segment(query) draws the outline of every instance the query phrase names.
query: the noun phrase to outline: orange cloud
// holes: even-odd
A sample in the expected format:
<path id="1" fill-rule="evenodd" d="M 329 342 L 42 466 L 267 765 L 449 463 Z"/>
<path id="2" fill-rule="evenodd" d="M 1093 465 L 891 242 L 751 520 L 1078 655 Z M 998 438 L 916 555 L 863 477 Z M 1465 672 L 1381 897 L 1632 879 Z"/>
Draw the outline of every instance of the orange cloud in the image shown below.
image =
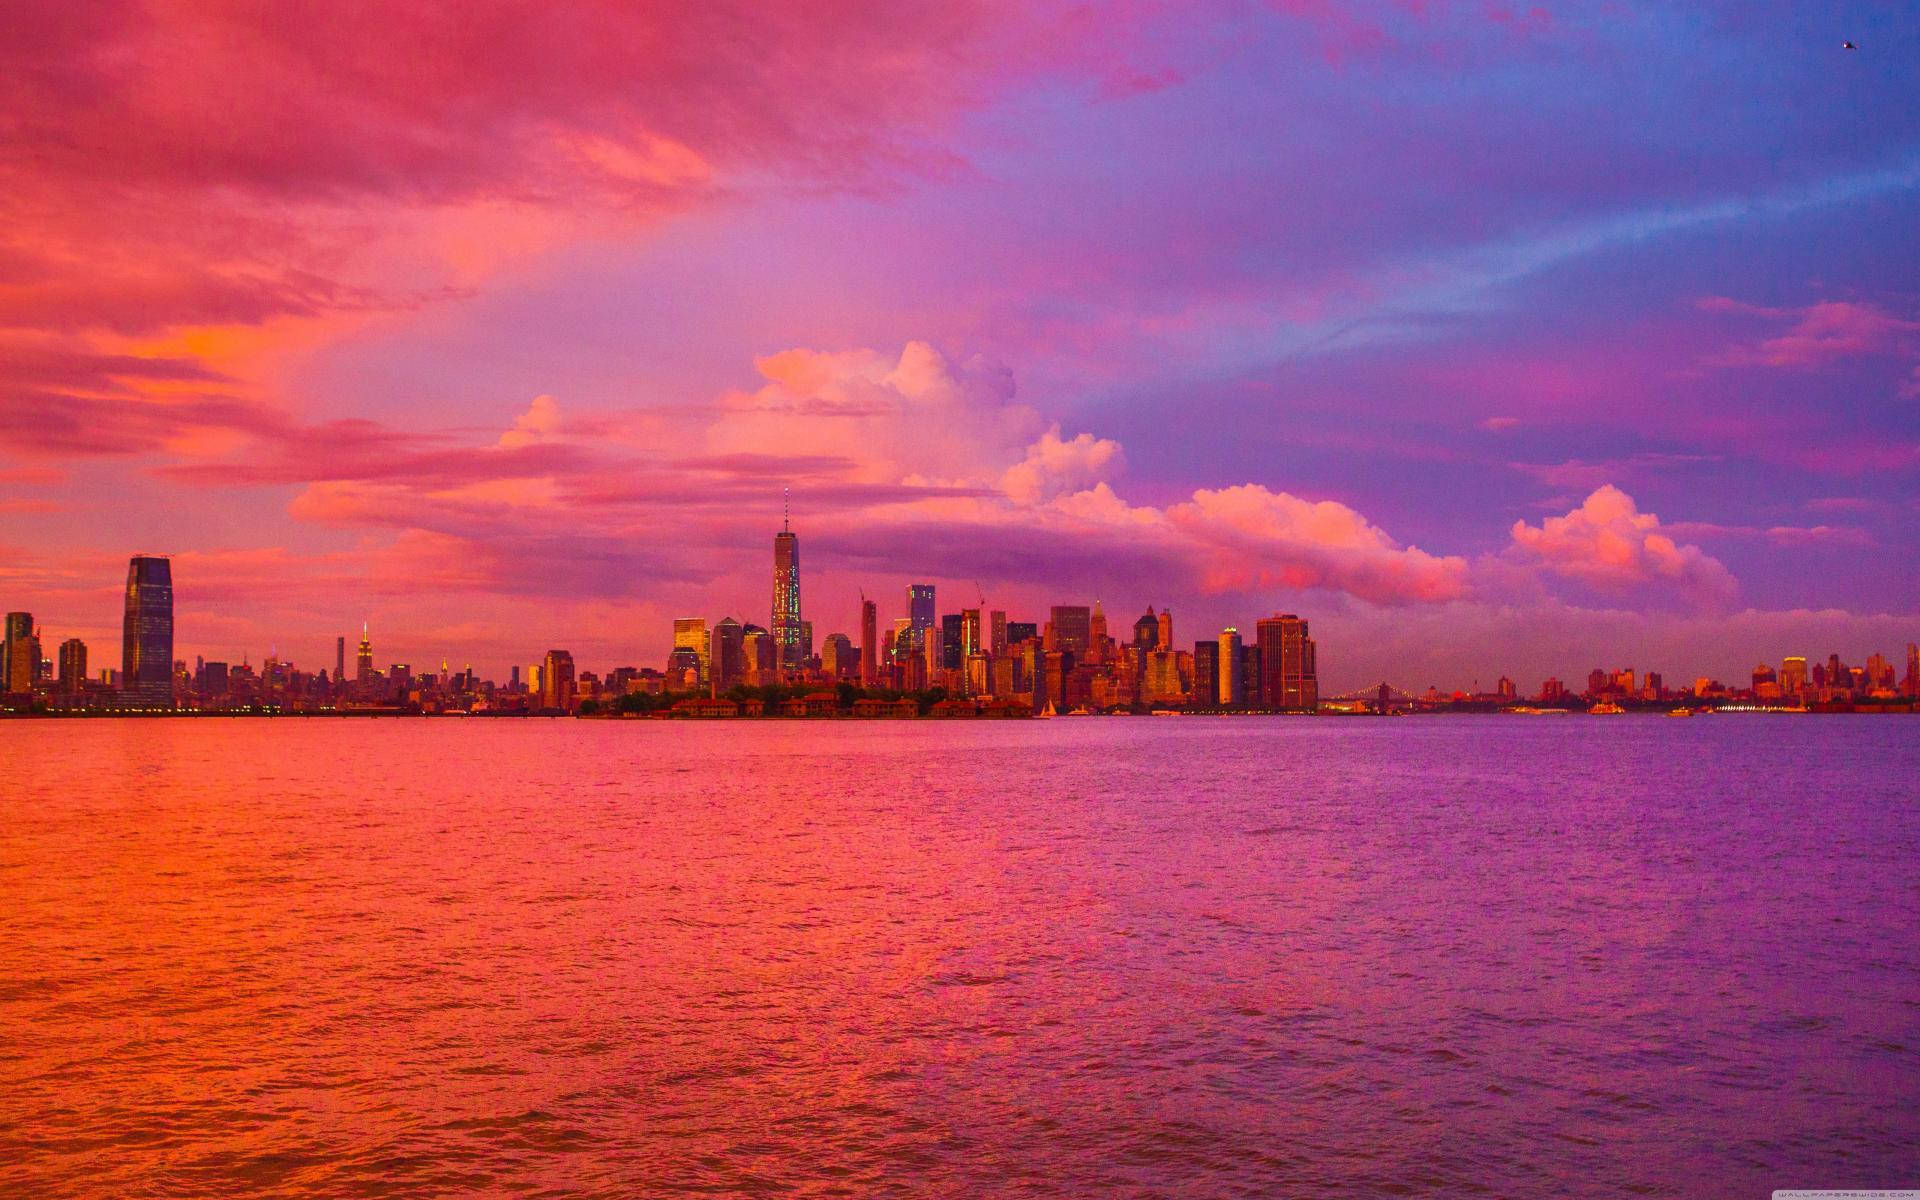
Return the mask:
<path id="1" fill-rule="evenodd" d="M 1538 528 L 1519 520 L 1511 527 L 1512 548 L 1522 560 L 1536 562 L 1552 572 L 1599 588 L 1615 591 L 1652 584 L 1674 585 L 1693 598 L 1720 603 L 1732 598 L 1738 586 L 1723 564 L 1694 545 L 1681 545 L 1662 530 L 1658 515 L 1640 512 L 1631 496 L 1610 484 L 1594 490 L 1580 506 L 1564 516 L 1546 518 Z"/>

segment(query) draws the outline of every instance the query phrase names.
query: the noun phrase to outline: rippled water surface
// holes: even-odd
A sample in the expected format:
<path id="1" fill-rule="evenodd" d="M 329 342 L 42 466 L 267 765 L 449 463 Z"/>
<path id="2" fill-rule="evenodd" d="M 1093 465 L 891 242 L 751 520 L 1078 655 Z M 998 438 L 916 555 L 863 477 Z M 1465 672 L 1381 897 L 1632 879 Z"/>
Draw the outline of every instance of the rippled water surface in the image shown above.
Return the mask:
<path id="1" fill-rule="evenodd" d="M 441 721 L 79 721 L 0 724 L 0 1196 L 1332 1195 L 1765 1196 L 1772 1188 L 1920 1185 L 1920 719 L 1720 716 L 1715 718 L 1151 719 L 997 723 Z"/>

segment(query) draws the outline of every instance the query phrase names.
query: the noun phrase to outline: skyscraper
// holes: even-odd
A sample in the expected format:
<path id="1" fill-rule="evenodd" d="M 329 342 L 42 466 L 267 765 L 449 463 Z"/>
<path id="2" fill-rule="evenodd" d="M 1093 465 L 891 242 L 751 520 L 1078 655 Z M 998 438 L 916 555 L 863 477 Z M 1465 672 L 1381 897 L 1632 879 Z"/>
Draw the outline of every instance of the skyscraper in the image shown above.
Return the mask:
<path id="1" fill-rule="evenodd" d="M 936 624 L 935 587 L 931 584 L 911 584 L 908 588 L 908 608 L 910 628 L 923 630 L 932 628 Z"/>
<path id="2" fill-rule="evenodd" d="M 988 652 L 997 658 L 1006 655 L 1009 646 L 1007 613 L 1003 610 L 990 610 L 989 617 Z"/>
<path id="3" fill-rule="evenodd" d="M 1133 644 L 1143 652 L 1160 646 L 1161 621 L 1150 604 L 1146 612 L 1133 625 Z"/>
<path id="4" fill-rule="evenodd" d="M 821 668 L 829 675 L 837 679 L 849 679 L 859 670 L 859 660 L 850 638 L 841 633 L 833 633 L 826 636 L 822 644 L 821 655 Z"/>
<path id="5" fill-rule="evenodd" d="M 1193 658 L 1193 676 L 1192 703 L 1195 707 L 1208 708 L 1219 707 L 1222 702 L 1220 695 L 1220 686 L 1222 679 L 1219 658 L 1222 647 L 1220 640 L 1200 640 L 1195 643 Z"/>
<path id="6" fill-rule="evenodd" d="M 32 689 L 33 669 L 38 657 L 38 651 L 33 634 L 32 614 L 24 612 L 6 613 L 4 630 L 3 659 L 0 663 L 0 692 L 20 694 L 30 693 Z"/>
<path id="7" fill-rule="evenodd" d="M 1053 627 L 1054 649 L 1072 654 L 1076 663 L 1085 659 L 1091 645 L 1091 613 L 1087 606 L 1056 606 L 1051 609 L 1051 622 Z"/>
<path id="8" fill-rule="evenodd" d="M 165 708 L 173 706 L 173 595 L 169 559 L 157 556 L 135 556 L 130 560 L 126 589 L 123 626 L 122 688 L 124 700 L 138 706 Z"/>
<path id="9" fill-rule="evenodd" d="M 865 687 L 875 687 L 878 676 L 878 645 L 877 606 L 873 600 L 862 598 L 861 615 L 860 682 Z"/>
<path id="10" fill-rule="evenodd" d="M 1309 636 L 1308 622 L 1293 614 L 1281 614 L 1258 621 L 1257 638 L 1261 658 L 1259 703 L 1266 707 L 1288 711 L 1315 711 L 1318 705 L 1315 645 Z"/>
<path id="11" fill-rule="evenodd" d="M 1218 704 L 1229 707 L 1245 703 L 1245 695 L 1241 686 L 1241 664 L 1244 658 L 1242 640 L 1236 628 L 1227 626 L 1218 637 Z"/>
<path id="12" fill-rule="evenodd" d="M 336 640 L 336 662 L 334 682 L 339 683 L 344 682 L 345 676 L 345 636 L 338 636 Z"/>
<path id="13" fill-rule="evenodd" d="M 722 619 L 715 627 L 712 633 L 710 662 L 709 667 L 713 695 L 718 696 L 743 682 L 746 671 L 744 633 L 742 624 L 729 616 Z"/>
<path id="14" fill-rule="evenodd" d="M 771 630 L 780 669 L 794 670 L 803 667 L 808 649 L 803 643 L 801 594 L 797 535 L 790 530 L 790 522 L 783 516 L 783 529 L 775 535 L 773 593 Z"/>
<path id="15" fill-rule="evenodd" d="M 71 694 L 81 691 L 87 677 L 87 649 L 85 643 L 76 637 L 62 643 L 59 650 L 58 682 L 61 691 Z"/>
<path id="16" fill-rule="evenodd" d="M 698 683 L 703 687 L 709 682 L 711 667 L 711 643 L 704 618 L 685 617 L 675 619 L 673 626 L 673 648 L 691 650 L 695 659 Z"/>
<path id="17" fill-rule="evenodd" d="M 964 614 L 945 614 L 941 617 L 939 637 L 940 651 L 938 667 L 945 670 L 959 670 L 963 666 L 965 653 Z"/>
<path id="18" fill-rule="evenodd" d="M 356 680 L 362 683 L 370 683 L 374 674 L 373 655 L 367 624 L 363 622 L 363 633 L 357 647 L 357 665 Z"/>
<path id="19" fill-rule="evenodd" d="M 541 674 L 541 705 L 543 709 L 571 712 L 574 708 L 575 690 L 575 668 L 571 653 L 563 650 L 550 650 L 546 655 Z"/>
<path id="20" fill-rule="evenodd" d="M 33 627 L 31 614 L 26 612 L 12 612 L 5 615 L 4 641 L 0 643 L 0 693 L 25 693 L 31 690 L 30 645 Z"/>

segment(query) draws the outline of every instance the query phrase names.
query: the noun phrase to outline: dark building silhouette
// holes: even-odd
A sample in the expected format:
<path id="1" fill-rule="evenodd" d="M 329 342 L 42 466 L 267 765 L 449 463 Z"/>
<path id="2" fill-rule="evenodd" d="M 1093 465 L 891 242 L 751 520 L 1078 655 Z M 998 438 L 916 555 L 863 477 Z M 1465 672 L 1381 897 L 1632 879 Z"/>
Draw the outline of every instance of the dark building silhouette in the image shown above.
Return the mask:
<path id="1" fill-rule="evenodd" d="M 58 672 L 58 683 L 61 690 L 69 694 L 81 691 L 85 686 L 87 674 L 87 648 L 84 642 L 76 637 L 62 643 L 59 649 Z"/>
<path id="2" fill-rule="evenodd" d="M 743 682 L 747 668 L 744 643 L 744 627 L 731 616 L 722 619 L 712 630 L 710 673 L 713 695 L 718 696 Z"/>
<path id="3" fill-rule="evenodd" d="M 932 628 L 936 624 L 935 587 L 931 584 L 910 584 L 908 589 L 909 628 L 923 630 Z"/>
<path id="4" fill-rule="evenodd" d="M 32 691 L 35 672 L 39 658 L 39 648 L 34 632 L 32 616 L 26 612 L 12 612 L 5 615 L 4 642 L 0 644 L 0 693 L 27 695 Z"/>
<path id="5" fill-rule="evenodd" d="M 1223 704 L 1219 694 L 1221 677 L 1219 664 L 1220 642 L 1216 639 L 1196 641 L 1194 649 L 1193 665 L 1192 706 L 1211 709 Z"/>
<path id="6" fill-rule="evenodd" d="M 173 704 L 173 593 L 169 558 L 154 556 L 134 556 L 129 562 L 123 624 L 122 700 L 138 707 L 168 708 Z"/>
<path id="7" fill-rule="evenodd" d="M 861 635 L 859 675 L 861 684 L 866 687 L 875 686 L 878 678 L 878 644 L 877 607 L 874 601 L 863 597 L 861 612 Z"/>

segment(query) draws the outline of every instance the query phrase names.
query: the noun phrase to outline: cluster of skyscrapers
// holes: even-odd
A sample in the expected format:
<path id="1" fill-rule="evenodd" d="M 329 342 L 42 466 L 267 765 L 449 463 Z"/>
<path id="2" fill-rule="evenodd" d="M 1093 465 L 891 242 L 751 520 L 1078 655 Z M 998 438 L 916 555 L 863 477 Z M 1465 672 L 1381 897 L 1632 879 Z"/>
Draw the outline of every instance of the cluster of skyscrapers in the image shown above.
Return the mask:
<path id="1" fill-rule="evenodd" d="M 103 669 L 97 679 L 88 677 L 88 647 L 78 638 L 65 639 L 58 648 L 57 665 L 43 656 L 42 633 L 30 612 L 8 612 L 4 620 L 4 642 L 0 644 L 0 704 L 8 708 L 29 707 L 37 695 L 47 697 L 62 707 L 169 709 L 175 704 L 174 617 L 170 559 L 143 555 L 130 559 L 125 589 L 121 664 L 119 670 Z"/>
<path id="2" fill-rule="evenodd" d="M 1043 621 L 1011 620 L 1009 612 L 978 603 L 940 614 L 934 584 L 908 584 L 903 614 L 882 627 L 876 600 L 862 595 L 858 640 L 836 632 L 815 645 L 813 624 L 802 616 L 798 536 L 785 524 L 774 540 L 771 628 L 725 616 L 711 626 L 703 616 L 677 619 L 665 672 L 619 673 L 621 688 L 719 696 L 742 687 L 853 683 L 867 690 L 924 693 L 938 688 L 948 696 L 1060 712 L 1163 707 L 1311 712 L 1319 706 L 1316 652 L 1306 621 L 1290 613 L 1257 621 L 1251 640 L 1232 627 L 1183 649 L 1175 639 L 1172 613 L 1151 608 L 1116 636 L 1101 604 L 1054 606 Z M 549 657 L 539 681 L 543 695 L 549 671 L 566 668 Z"/>

